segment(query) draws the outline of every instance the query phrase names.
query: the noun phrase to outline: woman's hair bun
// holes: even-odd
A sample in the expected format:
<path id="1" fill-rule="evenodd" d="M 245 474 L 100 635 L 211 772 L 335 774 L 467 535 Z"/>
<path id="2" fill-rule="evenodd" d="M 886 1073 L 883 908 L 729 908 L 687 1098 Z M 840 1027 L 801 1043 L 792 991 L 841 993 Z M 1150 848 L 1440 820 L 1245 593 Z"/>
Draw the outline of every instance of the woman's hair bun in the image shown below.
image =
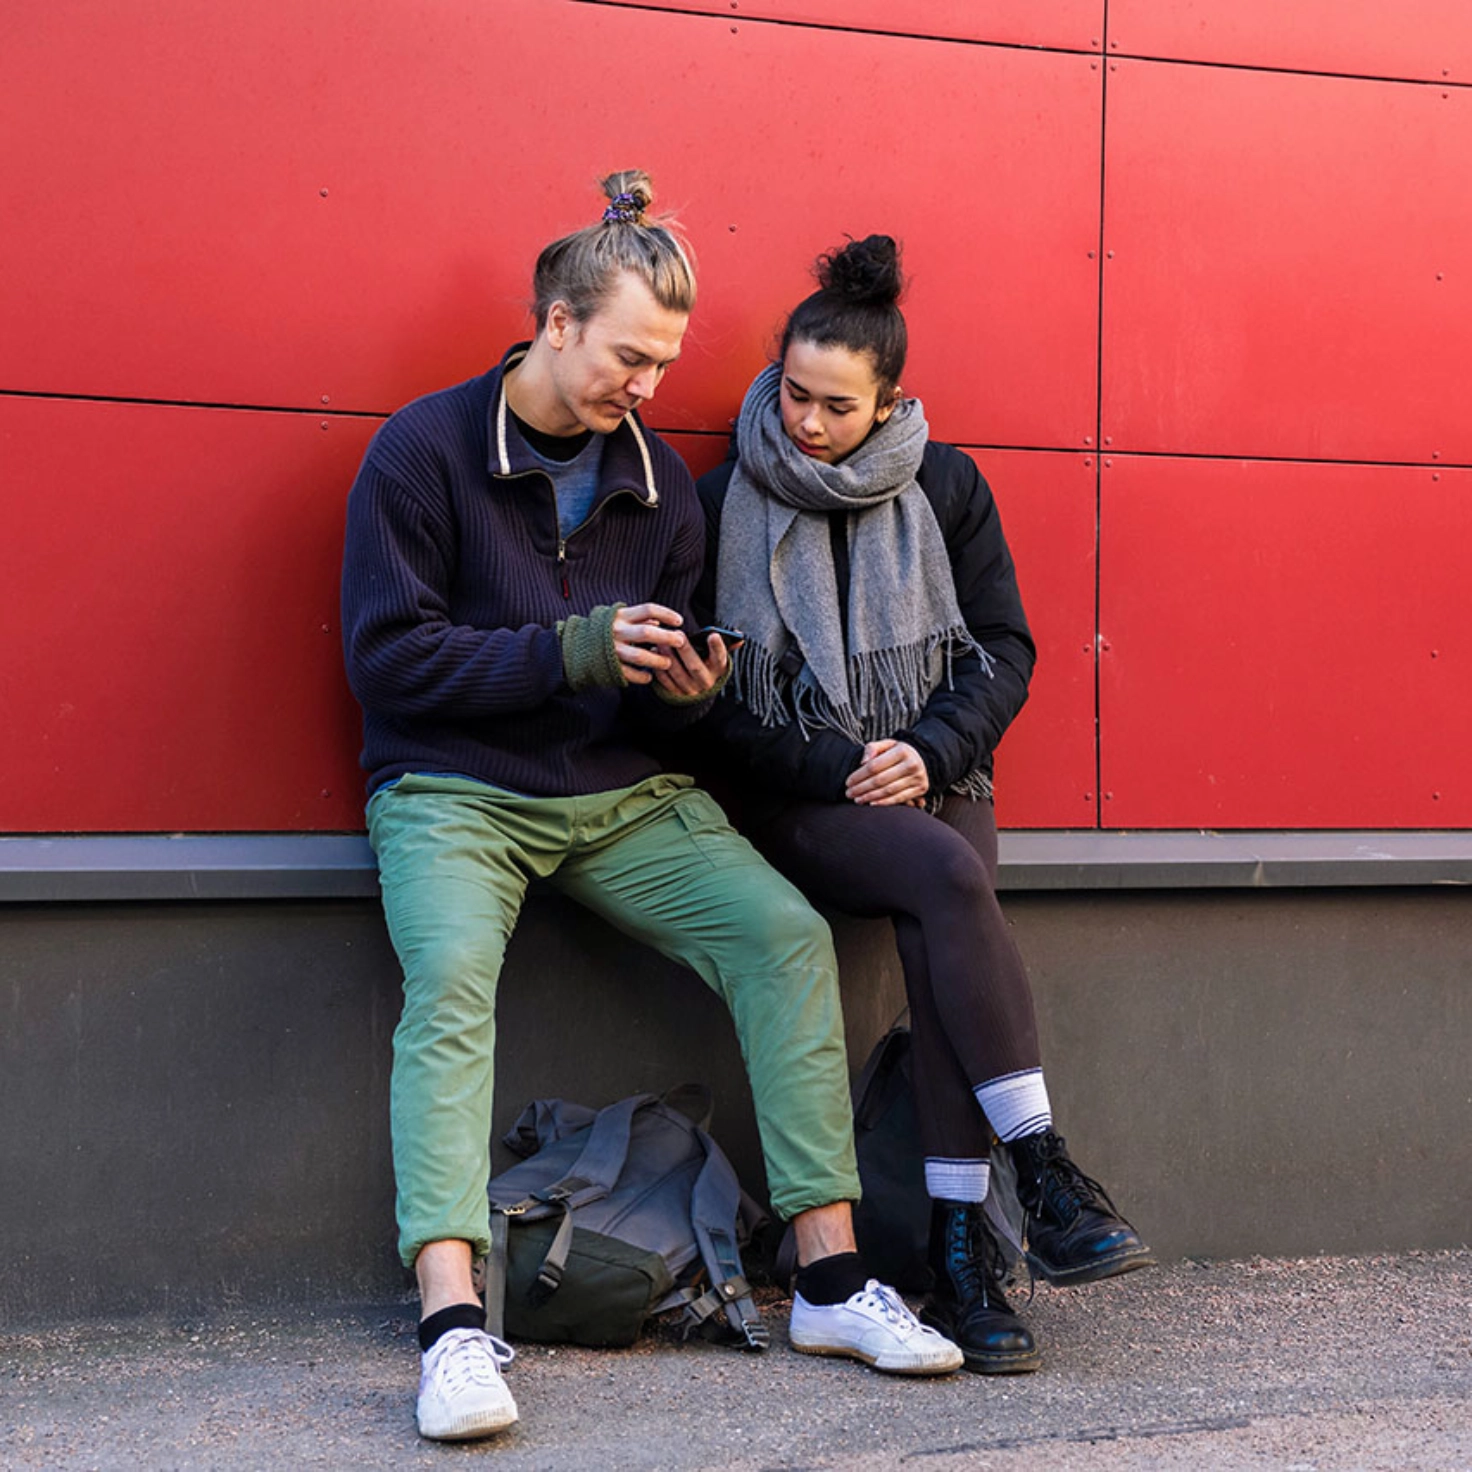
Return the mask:
<path id="1" fill-rule="evenodd" d="M 819 258 L 815 272 L 821 288 L 855 305 L 891 305 L 898 302 L 904 287 L 899 245 L 889 235 L 873 234 L 861 240 L 850 240 L 848 244 Z"/>

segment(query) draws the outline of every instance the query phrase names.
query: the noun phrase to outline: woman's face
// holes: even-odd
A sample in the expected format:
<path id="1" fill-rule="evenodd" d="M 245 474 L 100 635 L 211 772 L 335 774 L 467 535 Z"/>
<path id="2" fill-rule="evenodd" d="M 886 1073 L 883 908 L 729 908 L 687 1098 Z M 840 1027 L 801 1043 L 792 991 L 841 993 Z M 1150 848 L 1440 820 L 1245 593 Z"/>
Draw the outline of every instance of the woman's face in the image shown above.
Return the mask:
<path id="1" fill-rule="evenodd" d="M 871 355 L 836 345 L 821 346 L 796 339 L 789 344 L 782 366 L 780 408 L 784 430 L 800 451 L 823 463 L 836 464 L 862 443 L 875 425 L 888 418 L 898 397 L 898 390 L 881 406 L 878 401 L 879 388 Z"/>

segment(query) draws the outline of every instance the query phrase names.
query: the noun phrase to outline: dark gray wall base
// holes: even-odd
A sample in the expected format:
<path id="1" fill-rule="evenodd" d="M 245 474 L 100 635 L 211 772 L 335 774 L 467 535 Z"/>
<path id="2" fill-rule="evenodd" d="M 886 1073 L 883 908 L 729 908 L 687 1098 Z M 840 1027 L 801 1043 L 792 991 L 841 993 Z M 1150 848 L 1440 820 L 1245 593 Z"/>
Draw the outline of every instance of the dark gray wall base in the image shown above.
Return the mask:
<path id="1" fill-rule="evenodd" d="M 394 1256 L 386 1095 L 399 975 L 374 901 L 12 905 L 0 915 L 0 1317 L 11 1322 L 243 1302 L 263 1304 L 394 1295 L 406 1282 Z M 1472 1152 L 1467 1059 L 1472 1056 L 1472 908 L 1458 889 L 1016 894 L 1006 906 L 1034 979 L 1054 1108 L 1079 1162 L 1104 1182 L 1164 1257 L 1450 1248 L 1467 1243 Z M 754 1188 L 762 1181 L 749 1100 L 728 1017 L 700 983 L 554 895 L 533 900 L 514 939 L 501 992 L 497 1131 L 533 1096 L 564 1094 L 594 1103 L 695 1078 L 717 1091 L 716 1132 Z M 886 924 L 843 920 L 837 926 L 852 1058 L 856 1065 L 899 1008 L 901 991 Z"/>

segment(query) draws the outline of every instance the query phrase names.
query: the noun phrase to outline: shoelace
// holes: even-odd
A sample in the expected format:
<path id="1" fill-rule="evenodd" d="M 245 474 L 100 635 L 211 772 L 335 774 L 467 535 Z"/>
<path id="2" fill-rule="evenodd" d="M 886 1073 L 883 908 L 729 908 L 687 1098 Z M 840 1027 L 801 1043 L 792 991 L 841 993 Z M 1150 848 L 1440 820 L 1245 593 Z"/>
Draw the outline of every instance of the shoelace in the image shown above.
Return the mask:
<path id="1" fill-rule="evenodd" d="M 1101 1201 L 1117 1214 L 1117 1209 L 1101 1184 L 1084 1174 L 1067 1154 L 1063 1138 L 1051 1133 L 1046 1135 L 1040 1151 L 1042 1174 L 1039 1184 L 1046 1193 L 1051 1195 L 1064 1216 L 1076 1215 L 1081 1210 L 1095 1206 Z"/>
<path id="2" fill-rule="evenodd" d="M 921 1327 L 918 1321 L 894 1289 L 873 1278 L 866 1282 L 862 1297 L 876 1307 L 889 1323 L 908 1334 Z"/>
<path id="3" fill-rule="evenodd" d="M 436 1367 L 437 1375 L 449 1390 L 456 1390 L 468 1384 L 490 1385 L 495 1383 L 495 1374 L 514 1360 L 516 1351 L 508 1344 L 492 1335 L 479 1336 L 470 1331 L 458 1336 L 447 1346 Z M 489 1357 L 495 1373 L 488 1372 L 487 1361 L 482 1345 L 489 1349 Z"/>
<path id="4" fill-rule="evenodd" d="M 1011 1311 L 1003 1292 L 1003 1285 L 1007 1275 L 1007 1262 L 999 1243 L 979 1207 L 973 1212 L 967 1212 L 961 1219 L 960 1229 L 963 1235 L 961 1260 L 968 1275 L 974 1275 L 975 1281 L 968 1283 L 968 1291 L 974 1296 L 983 1298 L 991 1306 Z"/>

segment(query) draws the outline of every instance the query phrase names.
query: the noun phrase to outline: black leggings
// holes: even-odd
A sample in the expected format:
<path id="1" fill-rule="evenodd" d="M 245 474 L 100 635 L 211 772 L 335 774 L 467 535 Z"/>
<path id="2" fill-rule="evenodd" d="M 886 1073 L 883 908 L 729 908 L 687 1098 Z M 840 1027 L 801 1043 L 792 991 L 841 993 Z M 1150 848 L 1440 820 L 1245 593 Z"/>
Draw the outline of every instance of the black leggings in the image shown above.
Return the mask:
<path id="1" fill-rule="evenodd" d="M 985 1159 L 992 1138 L 972 1088 L 992 1079 L 1041 1066 L 1031 985 L 995 896 L 997 837 L 992 803 L 948 794 L 937 816 L 914 807 L 804 802 L 792 803 L 749 835 L 773 864 L 812 897 L 848 914 L 892 917 L 909 1002 L 921 1144 L 927 1158 Z"/>

